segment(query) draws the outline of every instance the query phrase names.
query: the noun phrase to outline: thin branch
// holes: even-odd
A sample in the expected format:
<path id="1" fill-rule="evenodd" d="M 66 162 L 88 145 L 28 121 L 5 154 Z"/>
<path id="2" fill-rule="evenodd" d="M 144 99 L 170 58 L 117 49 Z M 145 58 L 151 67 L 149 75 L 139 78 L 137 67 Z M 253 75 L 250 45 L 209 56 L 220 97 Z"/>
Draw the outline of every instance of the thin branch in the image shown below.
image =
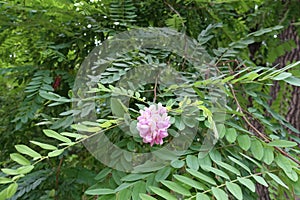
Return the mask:
<path id="1" fill-rule="evenodd" d="M 61 158 L 58 166 L 56 172 L 56 181 L 55 190 L 57 191 L 58 190 L 59 182 L 59 176 L 61 167 L 63 162 L 63 158 Z M 56 192 L 55 199 L 58 200 L 58 197 Z"/>
<path id="2" fill-rule="evenodd" d="M 234 99 L 237 104 L 237 105 L 240 110 L 240 111 L 243 115 L 242 117 L 249 126 L 250 127 L 267 143 L 271 142 L 270 141 L 270 140 L 266 135 L 259 131 L 256 127 L 251 124 L 244 113 L 242 108 L 236 96 L 233 86 L 229 84 L 229 86 L 230 88 Z M 278 147 L 273 147 L 283 155 L 287 157 L 299 165 L 300 165 L 300 161 L 299 161 L 290 155 L 282 149 Z"/>
<path id="3" fill-rule="evenodd" d="M 157 74 L 155 81 L 154 89 L 153 90 L 154 94 L 153 103 L 157 102 L 156 101 L 157 95 L 157 84 L 158 80 L 158 76 Z"/>

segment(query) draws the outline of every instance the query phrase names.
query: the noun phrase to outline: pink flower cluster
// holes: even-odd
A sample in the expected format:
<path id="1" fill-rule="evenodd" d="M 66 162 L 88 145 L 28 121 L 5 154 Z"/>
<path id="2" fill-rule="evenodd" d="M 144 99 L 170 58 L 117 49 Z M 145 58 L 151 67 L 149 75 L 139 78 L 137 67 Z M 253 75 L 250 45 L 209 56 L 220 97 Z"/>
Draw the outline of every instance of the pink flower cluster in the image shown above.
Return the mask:
<path id="1" fill-rule="evenodd" d="M 143 142 L 146 143 L 150 143 L 151 147 L 154 143 L 162 145 L 163 143 L 163 138 L 167 137 L 168 135 L 167 129 L 170 127 L 170 118 L 167 114 L 167 109 L 160 104 L 159 102 L 157 106 L 153 105 L 149 106 L 151 107 L 147 107 L 143 110 L 140 110 L 140 114 L 142 115 L 137 118 L 138 119 L 137 128 L 141 137 L 143 138 Z"/>

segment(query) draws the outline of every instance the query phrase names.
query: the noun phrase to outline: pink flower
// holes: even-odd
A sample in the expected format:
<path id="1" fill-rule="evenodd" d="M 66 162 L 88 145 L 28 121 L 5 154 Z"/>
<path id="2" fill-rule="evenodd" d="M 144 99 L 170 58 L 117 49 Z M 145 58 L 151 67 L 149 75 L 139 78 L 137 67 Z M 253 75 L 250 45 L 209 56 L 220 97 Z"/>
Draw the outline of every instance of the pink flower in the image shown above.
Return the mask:
<path id="1" fill-rule="evenodd" d="M 163 138 L 167 137 L 168 135 L 167 129 L 170 127 L 170 118 L 167 114 L 167 108 L 163 107 L 161 103 L 158 103 L 158 105 L 151 105 L 150 107 L 146 107 L 144 110 L 140 110 L 141 115 L 137 118 L 138 122 L 137 124 L 137 128 L 141 137 L 143 138 L 143 142 L 145 143 L 149 143 L 152 147 L 154 143 L 162 145 L 163 143 Z"/>

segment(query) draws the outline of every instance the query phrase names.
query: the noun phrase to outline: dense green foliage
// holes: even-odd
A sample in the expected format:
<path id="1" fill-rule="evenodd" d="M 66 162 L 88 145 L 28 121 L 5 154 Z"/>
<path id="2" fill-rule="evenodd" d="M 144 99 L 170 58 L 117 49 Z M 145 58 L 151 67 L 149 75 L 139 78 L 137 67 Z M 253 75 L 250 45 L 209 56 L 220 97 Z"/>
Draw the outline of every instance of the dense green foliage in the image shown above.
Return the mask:
<path id="1" fill-rule="evenodd" d="M 0 199 L 131 199 L 135 200 L 168 199 L 218 199 L 257 199 L 256 185 L 267 186 L 271 199 L 295 198 L 300 195 L 299 162 L 299 132 L 285 118 L 288 108 L 289 92 L 292 86 L 300 86 L 299 62 L 292 63 L 280 69 L 273 65 L 277 58 L 296 46 L 295 41 L 283 41 L 277 36 L 292 23 L 298 28 L 300 22 L 298 1 L 276 1 L 192 0 L 162 1 L 150 0 L 145 1 L 79 0 L 11 0 L 0 2 L 0 135 L 2 147 L 0 154 Z M 207 51 L 212 61 L 212 68 L 218 70 L 216 74 L 197 75 L 197 66 L 171 50 L 156 48 L 137 49 L 118 56 L 110 62 L 97 85 L 89 89 L 96 94 L 96 105 L 99 111 L 94 121 L 77 124 L 76 117 L 85 118 L 96 106 L 83 97 L 87 102 L 79 112 L 74 107 L 74 97 L 81 96 L 79 88 L 73 89 L 75 79 L 81 65 L 90 52 L 106 40 L 113 40 L 119 33 L 142 27 L 167 27 L 186 34 Z M 120 127 L 126 124 L 131 128 L 135 125 L 139 110 L 153 102 L 160 102 L 167 107 L 173 121 L 166 143 L 177 137 L 177 132 L 197 125 L 197 132 L 188 150 L 176 159 L 165 154 L 168 165 L 146 165 L 135 168 L 135 174 L 110 168 L 100 162 L 82 145 L 94 135 L 104 134 L 119 147 L 130 152 L 146 152 L 158 150 L 160 146 L 144 144 L 140 138 L 124 134 Z M 146 71 L 143 66 L 169 67 L 179 73 L 185 84 L 139 84 L 134 87 L 135 91 L 129 86 L 123 88 L 118 83 L 130 69 Z M 226 99 L 226 106 L 221 106 L 225 120 L 214 118 L 216 113 L 211 104 L 210 85 L 219 85 L 219 91 Z M 207 133 L 219 139 L 212 149 L 205 149 L 206 154 L 202 152 L 201 145 Z M 198 122 L 188 120 L 183 113 L 190 106 L 196 106 L 200 111 L 194 119 Z M 275 80 L 279 82 L 281 89 L 277 98 L 270 103 L 270 89 Z M 111 154 L 124 168 L 133 158 Z M 125 96 L 130 99 L 128 111 L 116 98 Z"/>

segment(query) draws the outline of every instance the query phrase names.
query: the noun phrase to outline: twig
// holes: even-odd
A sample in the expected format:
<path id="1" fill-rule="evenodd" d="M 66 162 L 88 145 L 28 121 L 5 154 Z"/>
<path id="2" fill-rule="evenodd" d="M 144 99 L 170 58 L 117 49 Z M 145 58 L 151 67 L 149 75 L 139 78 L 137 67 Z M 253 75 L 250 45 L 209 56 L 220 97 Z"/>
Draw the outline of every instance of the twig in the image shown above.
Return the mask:
<path id="1" fill-rule="evenodd" d="M 229 84 L 229 86 L 233 95 L 233 97 L 235 101 L 237 104 L 238 108 L 239 108 L 241 113 L 243 114 L 242 117 L 249 126 L 262 138 L 263 138 L 266 143 L 269 143 L 270 141 L 266 135 L 265 135 L 261 132 L 254 126 L 251 124 L 244 113 L 242 108 L 236 96 L 233 86 Z M 299 165 L 300 165 L 300 161 L 299 161 L 280 148 L 278 147 L 273 147 L 283 155 L 287 157 Z"/>
<path id="2" fill-rule="evenodd" d="M 185 25 L 182 17 L 178 11 L 171 5 L 165 0 L 164 1 L 164 2 L 171 10 L 172 11 L 182 19 L 181 23 L 183 28 L 184 28 L 184 31 L 186 27 Z M 187 49 L 187 38 L 185 34 L 184 35 L 184 42 L 185 40 L 184 47 L 184 59 L 181 66 L 182 66 L 182 70 L 184 70 L 186 61 L 187 53 L 186 55 Z"/>
<path id="3" fill-rule="evenodd" d="M 55 188 L 56 192 L 55 199 L 58 200 L 57 192 L 59 183 L 59 177 L 61 166 L 63 162 L 63 158 L 61 158 L 58 166 L 56 172 L 56 183 Z"/>
<path id="4" fill-rule="evenodd" d="M 166 0 L 164 0 L 164 3 L 167 4 L 168 7 L 182 19 L 183 19 L 179 12 L 175 9 L 174 8 L 173 6 L 169 4 Z M 182 27 L 185 27 L 183 20 L 182 21 Z"/>
<path id="5" fill-rule="evenodd" d="M 153 103 L 155 103 L 157 96 L 157 90 L 156 92 L 157 88 L 158 76 L 157 74 L 155 81 L 154 89 L 153 90 L 154 94 Z"/>

